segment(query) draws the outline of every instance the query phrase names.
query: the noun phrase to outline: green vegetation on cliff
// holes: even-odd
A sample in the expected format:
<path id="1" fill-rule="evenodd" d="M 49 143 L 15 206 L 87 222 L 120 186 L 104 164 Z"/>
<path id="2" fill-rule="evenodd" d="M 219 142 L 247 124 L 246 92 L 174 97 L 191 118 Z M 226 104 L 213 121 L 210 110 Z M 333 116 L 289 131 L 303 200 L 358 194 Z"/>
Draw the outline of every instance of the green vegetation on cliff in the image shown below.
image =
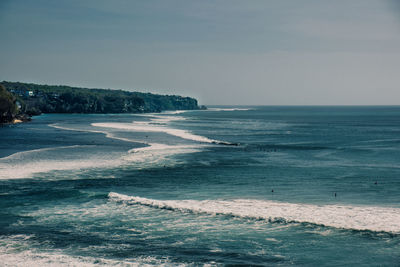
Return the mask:
<path id="1" fill-rule="evenodd" d="M 131 113 L 160 112 L 166 110 L 188 110 L 199 109 L 197 100 L 193 98 L 173 95 L 160 95 L 148 93 L 132 92 L 119 90 L 82 88 L 57 85 L 41 85 L 29 83 L 11 82 L 2 81 L 0 84 L 4 86 L 9 92 L 13 94 L 14 100 L 20 107 L 20 111 L 29 115 L 36 115 L 42 113 Z"/>
<path id="2" fill-rule="evenodd" d="M 0 123 L 5 123 L 12 122 L 17 114 L 18 110 L 16 103 L 16 98 L 9 92 L 8 92 L 4 86 L 0 84 Z"/>

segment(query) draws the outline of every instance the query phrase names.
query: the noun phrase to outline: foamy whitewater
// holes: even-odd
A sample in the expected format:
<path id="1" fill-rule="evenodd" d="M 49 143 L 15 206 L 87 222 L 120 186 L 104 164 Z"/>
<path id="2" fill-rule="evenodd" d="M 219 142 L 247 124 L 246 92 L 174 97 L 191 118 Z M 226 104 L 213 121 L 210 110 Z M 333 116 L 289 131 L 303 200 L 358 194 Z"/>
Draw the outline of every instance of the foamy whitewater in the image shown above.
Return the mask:
<path id="1" fill-rule="evenodd" d="M 242 199 L 228 201 L 220 200 L 207 200 L 203 201 L 191 200 L 169 200 L 163 201 L 125 195 L 112 192 L 108 195 L 111 200 L 121 202 L 128 204 L 139 204 L 161 209 L 168 209 L 182 212 L 205 213 L 213 215 L 230 215 L 244 218 L 261 219 L 271 222 L 306 223 L 318 224 L 320 225 L 347 229 L 379 231 L 385 232 L 400 233 L 400 208 L 371 207 L 335 205 L 315 205 L 284 203 L 270 201 L 266 201 Z"/>
<path id="2" fill-rule="evenodd" d="M 47 114 L 35 117 L 32 122 L 0 127 L 0 266 L 400 266 L 400 144 L 398 136 L 400 129 L 400 107 L 228 107 L 224 106 L 195 111 L 171 111 L 154 114 Z"/>

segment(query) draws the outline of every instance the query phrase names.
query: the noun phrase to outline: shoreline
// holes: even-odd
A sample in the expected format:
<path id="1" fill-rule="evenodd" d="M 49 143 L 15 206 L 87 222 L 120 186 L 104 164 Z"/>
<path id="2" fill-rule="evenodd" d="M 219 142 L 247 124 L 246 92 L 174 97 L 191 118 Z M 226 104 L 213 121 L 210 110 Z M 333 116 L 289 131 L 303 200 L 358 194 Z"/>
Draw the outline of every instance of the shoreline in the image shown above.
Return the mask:
<path id="1" fill-rule="evenodd" d="M 200 108 L 198 109 L 187 109 L 183 110 L 179 109 L 169 110 L 164 110 L 157 112 L 152 112 L 154 111 L 149 112 L 145 112 L 131 113 L 127 112 L 115 113 L 72 113 L 74 112 L 68 113 L 41 113 L 36 115 L 32 115 L 22 114 L 18 115 L 11 121 L 4 122 L 0 122 L 0 127 L 6 125 L 13 125 L 15 124 L 28 122 L 32 121 L 33 117 L 38 116 L 45 114 L 111 114 L 109 115 L 116 114 L 149 114 L 156 113 L 154 114 L 165 112 L 187 111 L 200 110 L 206 110 L 206 108 Z"/>
<path id="2" fill-rule="evenodd" d="M 29 116 L 25 114 L 21 114 L 23 115 L 17 115 L 14 119 L 13 117 L 12 121 L 2 122 L 0 123 L 0 127 L 2 127 L 6 125 L 13 125 L 21 123 L 29 122 L 32 121 L 32 116 Z"/>

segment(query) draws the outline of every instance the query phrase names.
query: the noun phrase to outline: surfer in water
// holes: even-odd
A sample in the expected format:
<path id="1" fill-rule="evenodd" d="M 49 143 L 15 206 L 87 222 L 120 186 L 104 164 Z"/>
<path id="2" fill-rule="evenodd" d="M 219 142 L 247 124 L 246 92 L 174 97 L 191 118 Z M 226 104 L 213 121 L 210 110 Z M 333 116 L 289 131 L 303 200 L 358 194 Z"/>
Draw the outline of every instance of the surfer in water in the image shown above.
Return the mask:
<path id="1" fill-rule="evenodd" d="M 336 199 L 337 196 L 337 193 L 335 191 L 334 195 Z"/>

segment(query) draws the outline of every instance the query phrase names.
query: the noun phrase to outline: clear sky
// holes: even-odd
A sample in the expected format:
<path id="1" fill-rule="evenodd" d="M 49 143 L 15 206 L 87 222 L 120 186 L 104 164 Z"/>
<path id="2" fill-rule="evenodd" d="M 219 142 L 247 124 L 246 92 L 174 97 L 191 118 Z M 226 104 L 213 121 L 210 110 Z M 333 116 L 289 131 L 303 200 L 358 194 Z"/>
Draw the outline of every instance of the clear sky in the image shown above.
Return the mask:
<path id="1" fill-rule="evenodd" d="M 198 98 L 201 104 L 284 105 L 365 104 L 400 104 L 400 4 L 395 0 L 238 0 L 59 0 L 0 0 L 0 80 L 17 81 L 90 87 L 123 89 L 161 93 L 188 95 Z"/>

